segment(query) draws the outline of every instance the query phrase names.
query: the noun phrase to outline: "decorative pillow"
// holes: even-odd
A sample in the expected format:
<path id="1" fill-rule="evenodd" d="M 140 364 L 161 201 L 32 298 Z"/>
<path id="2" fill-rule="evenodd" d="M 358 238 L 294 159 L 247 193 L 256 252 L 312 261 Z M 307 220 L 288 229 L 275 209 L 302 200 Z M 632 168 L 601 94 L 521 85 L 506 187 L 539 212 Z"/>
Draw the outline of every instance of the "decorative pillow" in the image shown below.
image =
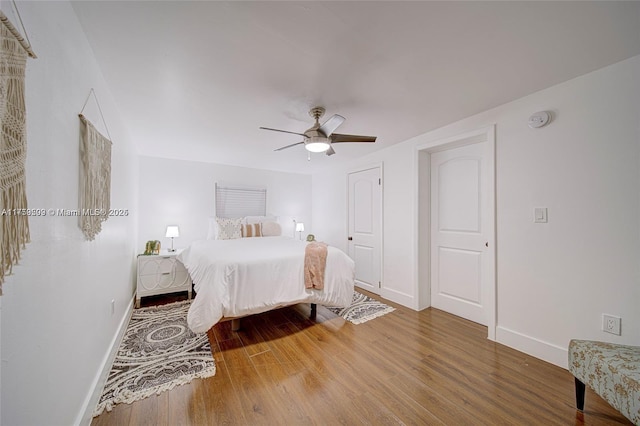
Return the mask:
<path id="1" fill-rule="evenodd" d="M 266 237 L 269 236 L 279 236 L 282 234 L 282 230 L 280 224 L 276 222 L 266 222 L 262 223 L 262 236 Z"/>
<path id="2" fill-rule="evenodd" d="M 246 224 L 241 225 L 242 231 L 242 236 L 243 238 L 254 237 L 262 237 L 262 224 L 260 223 L 257 223 L 253 224 Z"/>
<path id="3" fill-rule="evenodd" d="M 241 230 L 242 218 L 216 218 L 218 233 L 217 238 L 218 240 L 235 239 L 241 238 L 242 236 Z"/>

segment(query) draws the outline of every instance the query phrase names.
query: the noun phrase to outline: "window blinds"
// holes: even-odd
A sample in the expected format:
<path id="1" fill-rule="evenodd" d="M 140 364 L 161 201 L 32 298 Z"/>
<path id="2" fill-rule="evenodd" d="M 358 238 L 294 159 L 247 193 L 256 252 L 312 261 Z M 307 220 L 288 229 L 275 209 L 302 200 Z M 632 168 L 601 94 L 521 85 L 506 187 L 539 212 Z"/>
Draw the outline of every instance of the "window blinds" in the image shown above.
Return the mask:
<path id="1" fill-rule="evenodd" d="M 257 188 L 245 187 L 234 185 L 228 185 L 216 183 L 215 188 L 215 198 L 216 216 L 224 218 L 235 218 L 249 216 L 266 216 L 266 188 Z"/>

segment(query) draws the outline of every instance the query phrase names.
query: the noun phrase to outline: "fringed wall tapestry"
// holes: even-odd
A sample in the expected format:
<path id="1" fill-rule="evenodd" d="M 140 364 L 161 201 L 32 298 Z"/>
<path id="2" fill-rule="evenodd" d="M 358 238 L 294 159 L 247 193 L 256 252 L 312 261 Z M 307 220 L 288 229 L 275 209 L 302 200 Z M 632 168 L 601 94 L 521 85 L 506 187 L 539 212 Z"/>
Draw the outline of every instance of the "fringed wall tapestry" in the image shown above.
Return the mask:
<path id="1" fill-rule="evenodd" d="M 79 196 L 81 213 L 79 225 L 87 240 L 92 241 L 101 230 L 103 222 L 108 219 L 110 204 L 111 162 L 111 152 L 112 142 L 101 134 L 83 115 L 79 114 L 81 126 L 80 149 L 82 163 L 80 169 L 80 192 Z"/>
<path id="2" fill-rule="evenodd" d="M 30 239 L 25 182 L 26 142 L 26 111 L 24 95 L 25 85 L 25 74 L 27 55 L 35 57 L 28 44 L 3 13 L 0 10 L 0 163 L 0 295 L 5 276 L 11 273 L 13 265 L 19 261 L 21 253 Z"/>

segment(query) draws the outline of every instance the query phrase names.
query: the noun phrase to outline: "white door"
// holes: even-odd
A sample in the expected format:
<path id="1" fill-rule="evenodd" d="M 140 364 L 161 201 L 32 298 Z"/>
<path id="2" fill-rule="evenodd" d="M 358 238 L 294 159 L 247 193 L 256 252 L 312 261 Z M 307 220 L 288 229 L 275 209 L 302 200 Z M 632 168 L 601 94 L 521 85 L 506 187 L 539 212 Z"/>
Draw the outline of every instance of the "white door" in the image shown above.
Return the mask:
<path id="1" fill-rule="evenodd" d="M 491 234 L 493 217 L 490 167 L 493 163 L 489 161 L 488 142 L 480 142 L 431 154 L 431 306 L 487 326 L 492 305 L 487 297 L 492 293 L 490 288 L 493 271 L 493 258 L 488 248 Z"/>
<path id="2" fill-rule="evenodd" d="M 382 190 L 381 179 L 381 167 L 376 167 L 348 174 L 348 253 L 355 263 L 355 282 L 357 286 L 375 293 L 379 293 L 381 272 L 381 194 Z"/>

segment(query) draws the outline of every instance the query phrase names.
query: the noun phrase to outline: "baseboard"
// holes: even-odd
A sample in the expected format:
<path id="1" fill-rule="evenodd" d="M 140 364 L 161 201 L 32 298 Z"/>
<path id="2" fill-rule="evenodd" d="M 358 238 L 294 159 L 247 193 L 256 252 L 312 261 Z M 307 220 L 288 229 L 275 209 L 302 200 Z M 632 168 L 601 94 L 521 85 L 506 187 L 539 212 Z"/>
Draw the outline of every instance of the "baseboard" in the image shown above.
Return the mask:
<path id="1" fill-rule="evenodd" d="M 496 328 L 496 341 L 507 346 L 565 369 L 568 369 L 568 349 L 523 334 L 500 326 Z"/>
<path id="2" fill-rule="evenodd" d="M 380 296 L 386 299 L 412 309 L 416 310 L 415 302 L 415 298 L 412 296 L 392 289 L 386 288 L 380 288 Z"/>
<path id="3" fill-rule="evenodd" d="M 414 298 L 410 295 L 390 289 L 386 288 L 373 289 L 361 287 L 356 284 L 355 289 L 356 291 L 360 289 L 374 294 L 380 296 L 380 297 L 399 304 L 412 309 L 416 310 Z"/>
<path id="4" fill-rule="evenodd" d="M 123 336 L 132 314 L 135 299 L 135 295 L 129 303 L 118 327 L 118 331 L 113 338 L 110 344 L 110 349 L 103 359 L 99 373 L 96 376 L 92 384 L 93 392 L 87 396 L 79 416 L 76 420 L 75 425 L 90 425 L 93 418 L 93 414 L 103 390 L 114 359 Z"/>

